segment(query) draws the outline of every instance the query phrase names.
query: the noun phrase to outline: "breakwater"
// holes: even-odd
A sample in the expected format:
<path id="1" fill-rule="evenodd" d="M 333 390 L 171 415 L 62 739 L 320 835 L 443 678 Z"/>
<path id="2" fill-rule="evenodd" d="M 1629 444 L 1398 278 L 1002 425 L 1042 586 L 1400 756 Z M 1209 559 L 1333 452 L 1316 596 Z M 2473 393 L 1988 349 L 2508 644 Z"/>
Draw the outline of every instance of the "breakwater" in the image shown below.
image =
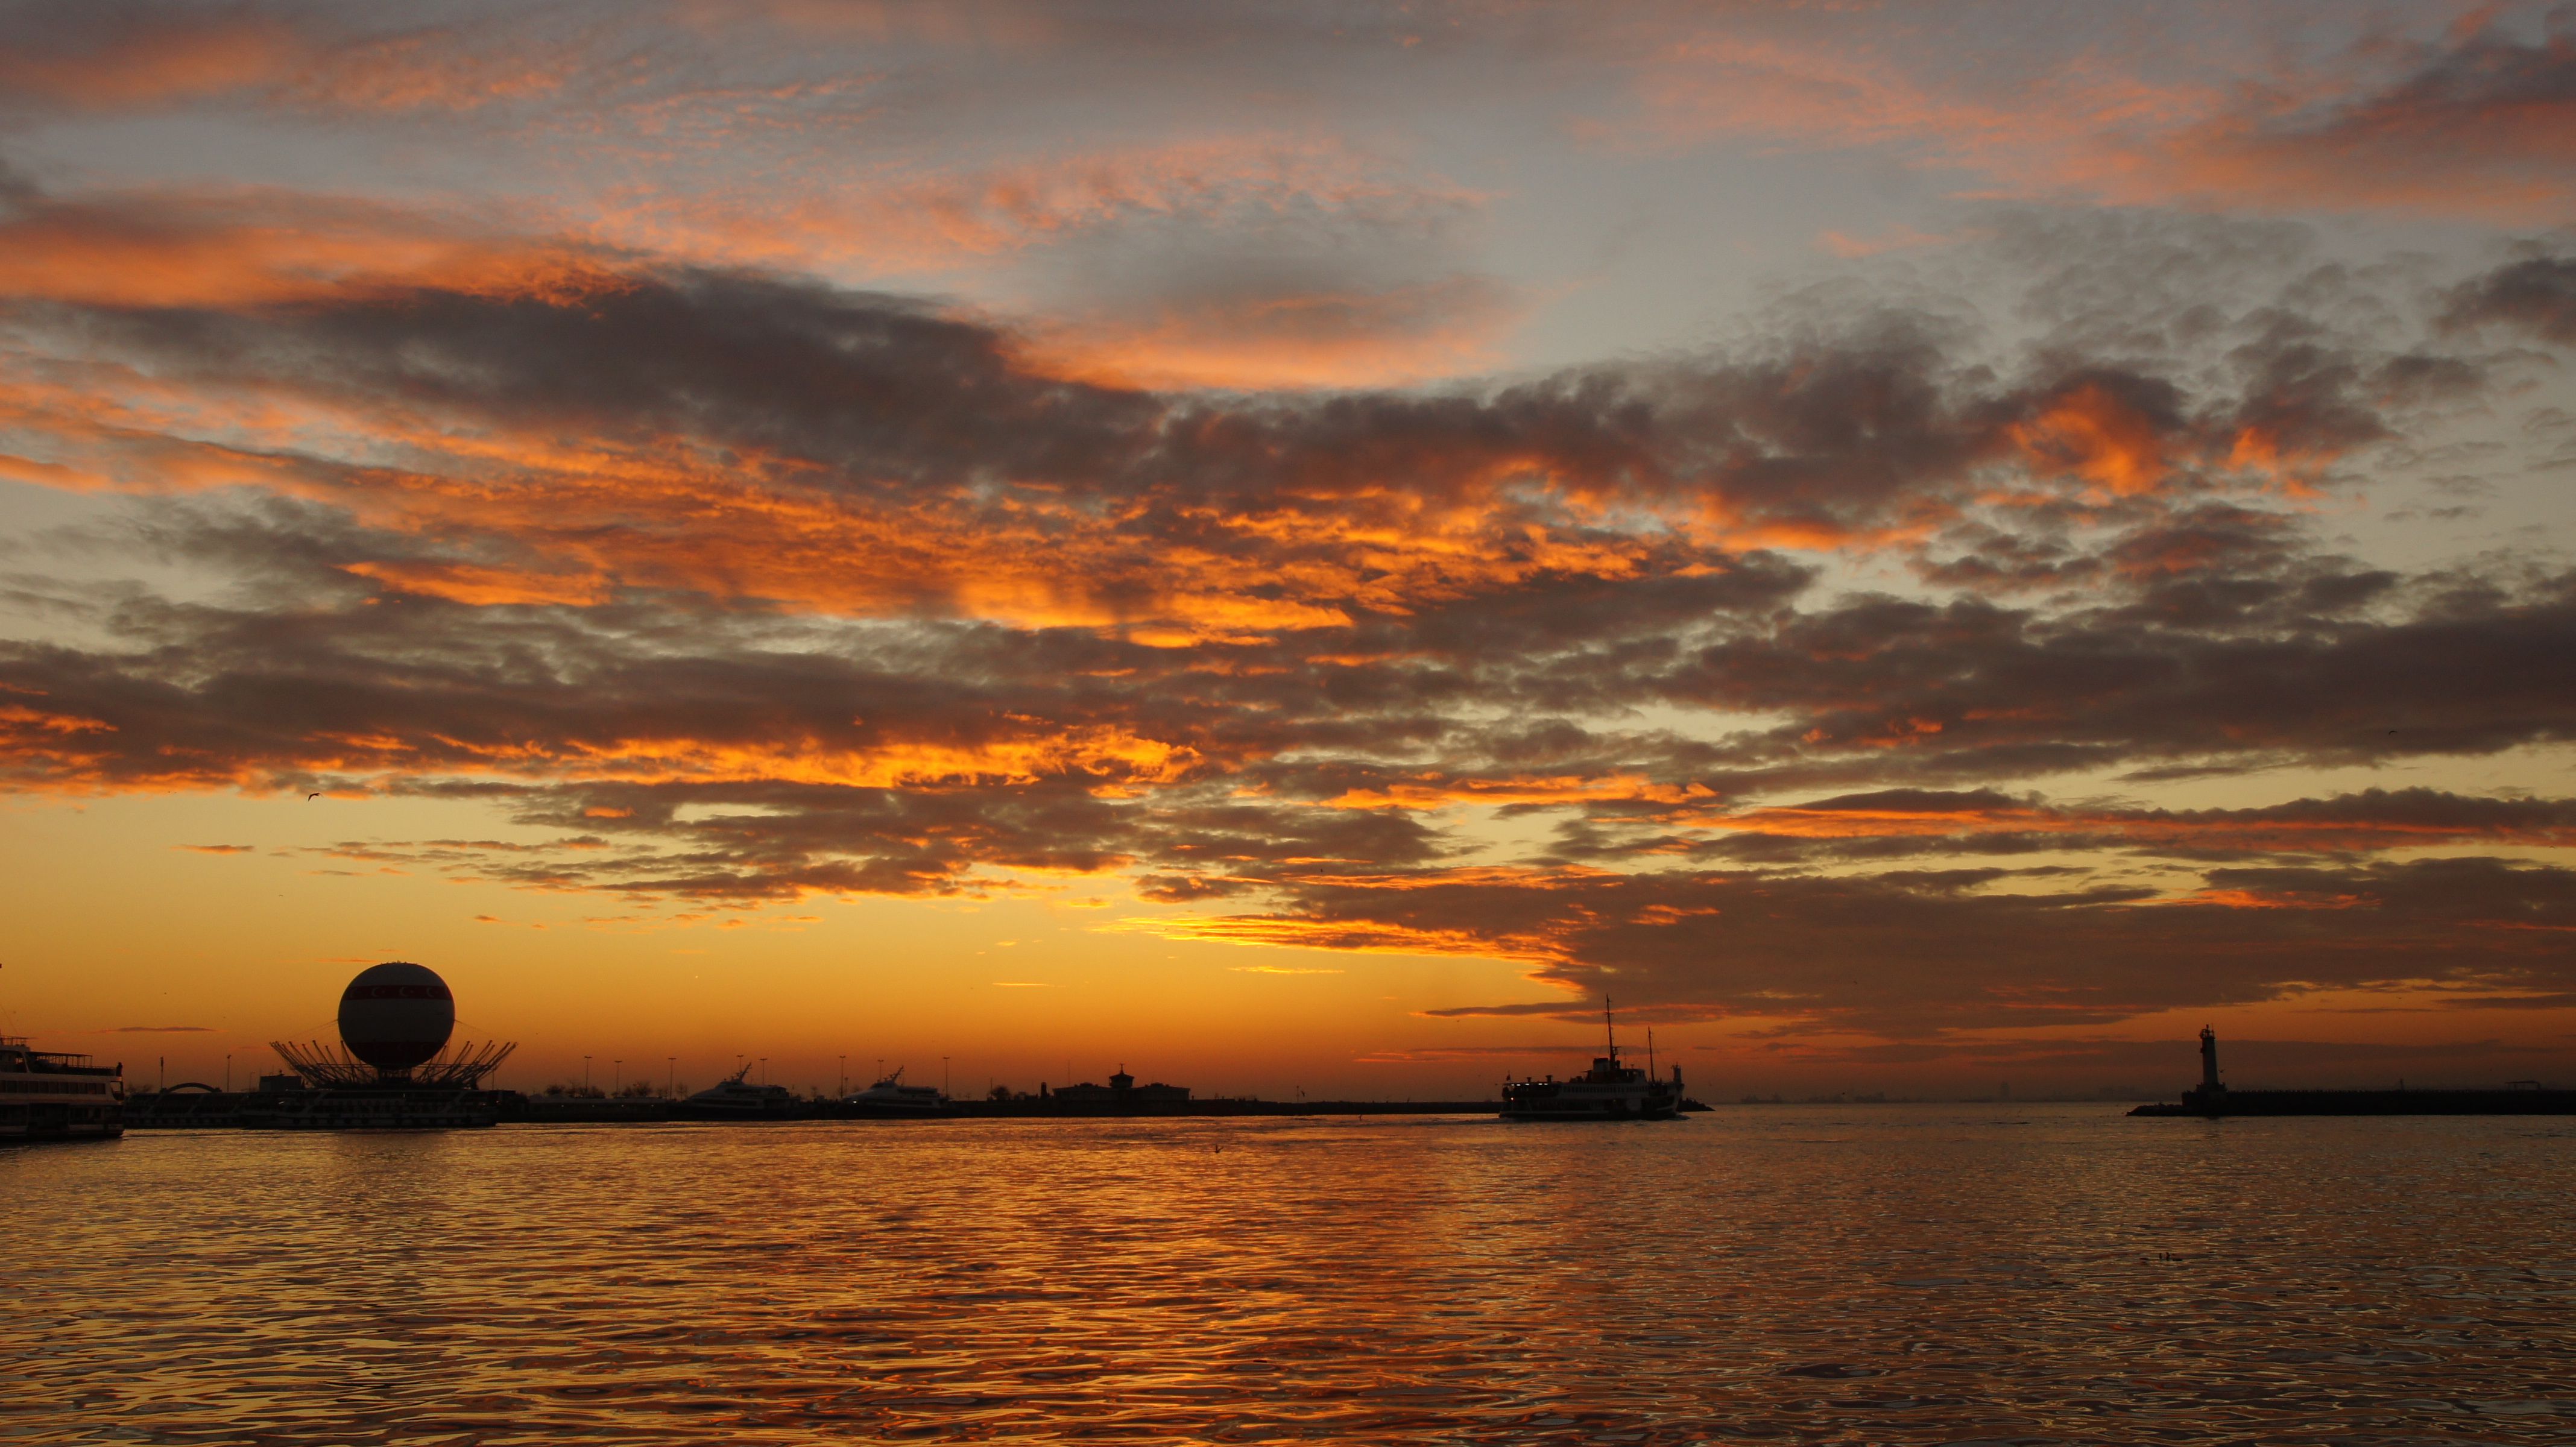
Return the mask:
<path id="1" fill-rule="evenodd" d="M 222 1128 L 266 1130 L 465 1129 L 495 1126 L 503 1117 L 503 1092 L 383 1088 L 375 1089 L 261 1091 L 236 1092 L 199 1089 L 174 1089 L 129 1095 L 124 1104 L 127 1129 Z"/>
<path id="2" fill-rule="evenodd" d="M 2215 1029 L 2204 1026 L 2199 1035 L 2201 1074 L 2198 1084 L 2182 1093 L 2179 1101 L 2142 1105 L 2127 1113 L 2134 1117 L 2329 1116 L 2460 1115 L 2576 1115 L 2576 1090 L 2544 1088 L 2538 1081 L 2513 1081 L 2500 1088 L 2386 1089 L 2231 1089 L 2222 1078 Z"/>
<path id="3" fill-rule="evenodd" d="M 906 1119 L 928 1122 L 963 1119 L 1034 1120 L 1215 1117 L 1496 1114 L 1499 1101 L 1278 1101 L 1227 1098 L 1133 1104 L 1060 1102 L 1049 1097 L 955 1102 L 941 1112 L 897 1116 L 831 1099 L 790 1099 L 777 1110 L 752 1113 L 695 1109 L 687 1099 L 537 1095 L 505 1091 L 217 1091 L 192 1089 L 137 1093 L 125 1102 L 128 1129 L 215 1128 L 278 1129 L 477 1127 L 509 1122 L 627 1124 L 696 1121 L 713 1123 L 800 1120 Z"/>
<path id="4" fill-rule="evenodd" d="M 2128 1114 L 2153 1117 L 2469 1115 L 2576 1115 L 2576 1090 L 2519 1087 L 2489 1089 L 2270 1090 L 2196 1090 L 2185 1092 L 2180 1102 L 2141 1105 Z"/>
<path id="5" fill-rule="evenodd" d="M 892 1112 L 830 1099 L 798 1100 L 770 1119 L 863 1119 L 908 1120 L 992 1119 L 1027 1120 L 1271 1116 L 1495 1114 L 1500 1108 L 1499 1101 L 1280 1101 L 1218 1098 L 1180 1101 L 1119 1103 L 1061 1102 L 1052 1098 L 1020 1098 L 1007 1101 L 983 1100 L 953 1101 L 942 1111 L 917 1113 Z M 598 1098 L 538 1095 L 513 1097 L 504 1104 L 504 1120 L 608 1122 L 662 1120 L 725 1120 L 751 1117 L 693 1109 L 688 1100 Z"/>

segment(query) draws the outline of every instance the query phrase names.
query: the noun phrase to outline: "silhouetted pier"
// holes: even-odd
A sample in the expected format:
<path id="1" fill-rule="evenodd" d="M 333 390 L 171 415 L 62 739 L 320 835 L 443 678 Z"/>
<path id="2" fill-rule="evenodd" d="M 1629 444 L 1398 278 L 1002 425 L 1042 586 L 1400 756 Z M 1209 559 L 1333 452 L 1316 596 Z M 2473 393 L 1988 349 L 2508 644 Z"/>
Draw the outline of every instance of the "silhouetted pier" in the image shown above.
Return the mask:
<path id="1" fill-rule="evenodd" d="M 2201 1083 L 2183 1093 L 2179 1102 L 2142 1105 L 2129 1112 L 2131 1116 L 2163 1117 L 2465 1115 L 2576 1115 L 2576 1090 L 2548 1088 L 2530 1080 L 2493 1088 L 2293 1089 L 2232 1090 L 2220 1077 L 2215 1031 L 2205 1026 L 2200 1036 Z"/>
<path id="2" fill-rule="evenodd" d="M 493 1126 L 503 1118 L 503 1092 L 448 1089 L 371 1088 L 234 1091 L 178 1087 L 130 1095 L 125 1102 L 128 1129 L 350 1130 L 355 1129 L 467 1129 Z"/>
<path id="3" fill-rule="evenodd" d="M 1281 1101 L 1222 1098 L 1119 1103 L 1050 1097 L 1017 1097 L 1010 1100 L 958 1100 L 937 1114 L 886 1116 L 838 1099 L 799 1100 L 775 1120 L 881 1120 L 934 1122 L 943 1120 L 1002 1119 L 1022 1121 L 1282 1116 L 1496 1114 L 1499 1101 Z M 657 1099 L 613 1099 L 535 1095 L 505 1100 L 502 1117 L 505 1121 L 612 1123 L 689 1119 L 680 1101 Z"/>
<path id="4" fill-rule="evenodd" d="M 720 1118 L 692 1117 L 682 1099 L 525 1094 L 515 1092 L 355 1091 L 230 1091 L 175 1089 L 131 1095 L 126 1104 L 128 1129 L 282 1129 L 471 1128 L 503 1123 L 651 1124 L 669 1122 L 730 1123 Z M 1226 1098 L 1118 1104 L 1025 1097 L 1004 1101 L 956 1101 L 942 1113 L 907 1118 L 928 1122 L 969 1119 L 1058 1120 L 1321 1116 L 1497 1114 L 1499 1101 L 1279 1101 Z M 886 1119 L 860 1107 L 830 1099 L 801 1099 L 763 1121 Z"/>

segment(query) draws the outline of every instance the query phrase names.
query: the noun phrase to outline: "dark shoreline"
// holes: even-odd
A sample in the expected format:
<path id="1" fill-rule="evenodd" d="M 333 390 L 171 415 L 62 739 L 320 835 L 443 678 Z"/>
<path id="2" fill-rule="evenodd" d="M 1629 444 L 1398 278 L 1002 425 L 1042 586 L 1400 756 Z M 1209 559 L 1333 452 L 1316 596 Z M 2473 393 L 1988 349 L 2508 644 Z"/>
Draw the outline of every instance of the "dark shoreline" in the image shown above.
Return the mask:
<path id="1" fill-rule="evenodd" d="M 879 1120 L 924 1123 L 980 1119 L 1038 1120 L 1398 1115 L 1499 1114 L 1500 1101 L 1283 1101 L 1224 1099 L 1130 1105 L 1059 1103 L 1052 1099 L 959 1102 L 936 1114 L 897 1114 L 825 1100 L 796 1100 L 780 1111 L 760 1113 L 692 1109 L 686 1100 L 528 1095 L 505 1091 L 465 1092 L 350 1091 L 225 1092 L 193 1090 L 138 1093 L 125 1101 L 125 1125 L 130 1129 L 214 1128 L 307 1129 L 425 1125 L 467 1127 L 507 1123 L 655 1124 L 668 1122 L 735 1123 L 824 1120 Z"/>
<path id="2" fill-rule="evenodd" d="M 2219 1118 L 2237 1116 L 2552 1115 L 2576 1115 L 2576 1089 L 2511 1088 L 2343 1090 L 2191 1090 L 2179 1102 L 2142 1105 L 2127 1113 L 2132 1116 Z"/>

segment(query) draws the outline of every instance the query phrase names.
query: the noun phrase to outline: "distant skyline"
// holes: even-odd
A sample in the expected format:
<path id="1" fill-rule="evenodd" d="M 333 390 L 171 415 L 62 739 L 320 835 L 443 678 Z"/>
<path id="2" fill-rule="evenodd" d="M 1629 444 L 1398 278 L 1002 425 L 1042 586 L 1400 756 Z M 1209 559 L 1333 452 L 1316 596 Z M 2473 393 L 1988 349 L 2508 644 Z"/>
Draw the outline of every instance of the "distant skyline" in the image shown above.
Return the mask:
<path id="1" fill-rule="evenodd" d="M 340 984 L 378 959 L 423 961 L 455 986 L 463 1035 L 521 1040 L 504 1082 L 530 1089 L 620 1057 L 703 1084 L 745 1054 L 799 1087 L 876 1058 L 1027 1088 L 1129 1068 L 1206 1093 L 1453 1096 L 1581 1058 L 1605 995 L 1708 1095 L 2179 1088 L 2207 1021 L 2245 1083 L 2576 1079 L 2576 15 L 2545 5 L 919 5 L 914 4 L 0 4 L 0 788 L 0 1030 L 195 1078 L 328 1028 Z"/>

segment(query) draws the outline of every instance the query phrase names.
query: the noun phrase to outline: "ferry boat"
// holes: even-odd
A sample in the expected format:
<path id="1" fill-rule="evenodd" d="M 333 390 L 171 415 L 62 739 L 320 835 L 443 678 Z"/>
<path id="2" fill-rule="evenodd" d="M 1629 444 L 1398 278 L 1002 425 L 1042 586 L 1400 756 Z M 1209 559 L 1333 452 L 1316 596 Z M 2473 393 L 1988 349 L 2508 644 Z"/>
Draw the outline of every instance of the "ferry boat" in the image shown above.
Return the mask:
<path id="1" fill-rule="evenodd" d="M 784 1119 L 796 1114 L 797 1100 L 785 1086 L 750 1083 L 747 1078 L 752 1067 L 747 1063 L 731 1077 L 708 1089 L 697 1092 L 679 1103 L 675 1112 L 683 1116 L 730 1119 Z"/>
<path id="2" fill-rule="evenodd" d="M 123 1132 L 124 1093 L 120 1066 L 95 1066 L 88 1055 L 33 1050 L 25 1038 L 0 1037 L 0 1141 L 119 1137 Z"/>
<path id="3" fill-rule="evenodd" d="M 902 1082 L 903 1068 L 863 1089 L 845 1096 L 842 1102 L 845 1114 L 861 1117 L 922 1117 L 943 1116 L 951 1113 L 950 1103 L 940 1090 L 927 1086 L 907 1085 Z"/>
<path id="4" fill-rule="evenodd" d="M 1641 1069 L 1624 1063 L 1617 1045 L 1610 1007 L 1605 999 L 1606 1056 L 1595 1058 L 1589 1071 L 1562 1082 L 1551 1076 L 1541 1079 L 1506 1080 L 1502 1088 L 1502 1118 L 1512 1120 L 1664 1120 L 1677 1118 L 1683 1107 L 1683 1088 L 1680 1067 L 1673 1067 L 1668 1080 L 1655 1076 L 1649 1032 L 1649 1067 Z"/>

